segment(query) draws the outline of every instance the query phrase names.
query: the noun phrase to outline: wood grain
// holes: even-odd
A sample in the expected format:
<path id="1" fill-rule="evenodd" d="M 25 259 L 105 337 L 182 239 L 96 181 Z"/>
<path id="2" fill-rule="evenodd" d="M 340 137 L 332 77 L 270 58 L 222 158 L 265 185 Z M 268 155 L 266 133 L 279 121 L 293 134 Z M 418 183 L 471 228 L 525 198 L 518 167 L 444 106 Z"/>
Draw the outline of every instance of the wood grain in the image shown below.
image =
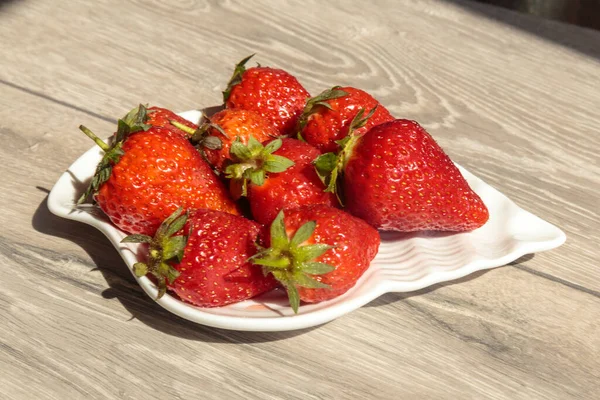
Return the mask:
<path id="1" fill-rule="evenodd" d="M 571 42 L 587 41 L 589 49 L 600 45 L 600 33 L 494 8 L 492 21 L 459 1 L 381 1 L 367 10 L 364 2 L 191 1 L 183 2 L 138 1 L 56 2 L 45 0 L 0 2 L 0 154 L 2 179 L 0 183 L 0 317 L 0 399 L 144 398 L 337 399 L 375 398 L 552 399 L 595 399 L 600 388 L 600 322 L 599 219 L 596 202 L 600 195 L 599 135 L 600 61 L 588 52 L 580 52 L 515 28 L 555 29 Z M 277 66 L 292 71 L 313 94 L 335 84 L 351 84 L 371 92 L 398 117 L 413 118 L 425 125 L 454 159 L 533 213 L 563 228 L 569 240 L 559 249 L 524 258 L 511 265 L 411 294 L 390 294 L 345 317 L 315 329 L 289 333 L 248 333 L 224 331 L 191 324 L 160 309 L 140 290 L 107 240 L 92 228 L 51 216 L 45 204 L 46 194 L 63 170 L 92 144 L 76 128 L 83 122 L 95 131 L 110 133 L 117 118 L 139 101 L 183 110 L 217 104 L 234 62 L 255 51 L 260 64 Z"/>

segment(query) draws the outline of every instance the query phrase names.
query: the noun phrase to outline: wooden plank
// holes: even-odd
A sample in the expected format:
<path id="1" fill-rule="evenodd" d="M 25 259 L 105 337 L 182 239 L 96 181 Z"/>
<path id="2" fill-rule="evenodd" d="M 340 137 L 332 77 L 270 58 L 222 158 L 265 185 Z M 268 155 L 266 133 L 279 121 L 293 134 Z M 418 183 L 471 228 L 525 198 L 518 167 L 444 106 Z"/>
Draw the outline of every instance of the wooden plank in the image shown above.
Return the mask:
<path id="1" fill-rule="evenodd" d="M 90 7 L 83 3 L 13 2 L 0 7 L 0 138 L 1 179 L 0 202 L 0 315 L 5 323 L 0 326 L 0 397 L 21 399 L 108 398 L 283 398 L 287 399 L 428 398 L 556 399 L 593 398 L 600 388 L 600 277 L 597 248 L 599 219 L 595 202 L 599 194 L 598 82 L 600 63 L 591 57 L 528 35 L 441 1 L 385 3 L 366 13 L 363 4 L 351 2 L 187 2 L 179 8 L 155 1 L 122 2 L 103 0 Z M 233 62 L 256 50 L 258 61 L 292 70 L 313 94 L 332 84 L 352 84 L 372 92 L 398 116 L 420 120 L 449 152 L 451 156 L 529 210 L 565 229 L 569 241 L 557 250 L 522 259 L 520 263 L 415 293 L 386 295 L 365 308 L 317 329 L 288 333 L 241 333 L 201 327 L 165 312 L 142 293 L 107 240 L 91 228 L 51 216 L 44 204 L 46 193 L 67 166 L 92 145 L 76 128 L 82 122 L 99 133 L 112 131 L 114 119 L 140 100 L 180 109 L 216 104 Z M 565 34 L 576 38 L 582 30 L 563 27 Z M 582 38 L 598 37 L 586 31 Z"/>

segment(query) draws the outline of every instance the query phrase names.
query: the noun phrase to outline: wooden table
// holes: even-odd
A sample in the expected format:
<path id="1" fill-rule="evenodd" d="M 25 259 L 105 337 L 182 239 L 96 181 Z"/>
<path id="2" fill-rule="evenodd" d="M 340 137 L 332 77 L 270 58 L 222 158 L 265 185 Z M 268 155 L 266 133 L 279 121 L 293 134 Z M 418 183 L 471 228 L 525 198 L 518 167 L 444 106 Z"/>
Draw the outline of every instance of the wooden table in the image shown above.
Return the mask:
<path id="1" fill-rule="evenodd" d="M 600 391 L 600 246 L 598 204 L 600 197 L 600 33 L 460 0 L 378 1 L 374 7 L 365 2 L 191 1 L 183 2 L 102 0 L 94 2 L 23 1 L 0 1 L 0 133 L 1 137 L 0 244 L 0 398 L 24 399 L 196 399 L 545 399 L 598 398 Z M 46 195 L 65 168 L 93 144 L 76 129 L 80 122 L 105 135 L 113 131 L 116 118 L 141 101 L 181 110 L 217 104 L 235 61 L 255 51 L 259 62 L 291 71 L 314 94 L 334 84 L 351 84 L 371 92 L 398 117 L 414 118 L 427 127 L 452 158 L 529 210 L 566 231 L 567 243 L 555 250 L 525 257 L 509 265 L 414 293 L 387 295 L 345 317 L 314 329 L 284 333 L 249 333 L 220 330 L 197 325 L 165 312 L 142 292 L 109 242 L 93 228 L 52 216 L 46 205 Z"/>

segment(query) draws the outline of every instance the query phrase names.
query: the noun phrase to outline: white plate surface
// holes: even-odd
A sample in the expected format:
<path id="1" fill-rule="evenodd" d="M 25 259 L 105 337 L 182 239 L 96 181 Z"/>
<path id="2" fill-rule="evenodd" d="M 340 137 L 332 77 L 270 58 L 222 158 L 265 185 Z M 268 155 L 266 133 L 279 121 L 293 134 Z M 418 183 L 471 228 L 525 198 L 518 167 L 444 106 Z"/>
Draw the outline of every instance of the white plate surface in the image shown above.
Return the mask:
<path id="1" fill-rule="evenodd" d="M 156 301 L 164 308 L 186 319 L 205 325 L 227 329 L 253 331 L 281 331 L 307 328 L 331 321 L 364 305 L 385 293 L 414 291 L 434 284 L 460 278 L 477 271 L 505 265 L 526 254 L 548 250 L 559 246 L 565 242 L 566 236 L 560 229 L 522 209 L 505 196 L 464 169 L 459 167 L 474 191 L 478 193 L 489 209 L 490 219 L 482 228 L 466 233 L 450 234 L 425 232 L 409 234 L 383 233 L 379 252 L 369 268 L 353 289 L 338 298 L 317 304 L 301 305 L 299 314 L 295 315 L 286 303 L 286 296 L 280 289 L 250 300 L 220 308 L 200 308 L 187 304 L 168 294 Z M 137 245 L 119 243 L 126 234 L 114 227 L 98 208 L 75 208 L 75 202 L 93 174 L 102 154 L 97 145 L 78 158 L 59 179 L 48 196 L 48 207 L 55 215 L 89 224 L 104 233 L 121 255 L 130 270 L 136 261 Z M 156 299 L 157 289 L 147 277 L 136 278 L 139 284 L 152 299 Z M 201 116 L 201 111 L 189 111 L 179 115 L 197 124 Z"/>

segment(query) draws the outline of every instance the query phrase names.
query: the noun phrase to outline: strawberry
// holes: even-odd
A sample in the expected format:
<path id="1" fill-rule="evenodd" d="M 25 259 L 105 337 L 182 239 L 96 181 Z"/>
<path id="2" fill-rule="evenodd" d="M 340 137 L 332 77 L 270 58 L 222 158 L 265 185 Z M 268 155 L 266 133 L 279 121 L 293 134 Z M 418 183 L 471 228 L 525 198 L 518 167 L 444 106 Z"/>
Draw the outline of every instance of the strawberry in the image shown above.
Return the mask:
<path id="1" fill-rule="evenodd" d="M 489 218 L 488 210 L 480 198 L 470 187 L 455 165 L 430 135 L 415 121 L 399 119 L 373 127 L 363 137 L 351 136 L 345 140 L 344 147 L 334 162 L 326 157 L 316 163 L 321 175 L 333 165 L 336 170 L 343 170 L 343 181 L 342 185 L 346 203 L 346 210 L 380 230 L 413 231 L 428 230 L 451 231 L 468 231 L 481 227 Z M 336 171 L 328 183 L 328 190 L 335 189 Z"/>
<path id="2" fill-rule="evenodd" d="M 269 121 L 276 129 L 279 135 L 286 136 L 293 134 L 299 117 L 310 95 L 297 79 L 284 70 L 258 66 L 246 69 L 245 64 L 252 56 L 251 55 L 238 63 L 223 95 L 224 102 L 227 108 L 237 108 L 254 111 Z"/>
<path id="3" fill-rule="evenodd" d="M 238 214 L 238 209 L 224 187 L 198 152 L 184 136 L 172 129 L 145 125 L 129 125 L 123 120 L 119 120 L 119 128 L 110 146 L 102 141 L 87 128 L 80 125 L 80 129 L 96 142 L 106 152 L 98 166 L 89 186 L 78 202 L 83 202 L 92 194 L 98 205 L 116 226 L 126 232 L 152 235 L 164 219 L 180 206 L 186 208 L 210 208 Z"/>
<path id="4" fill-rule="evenodd" d="M 122 242 L 137 243 L 147 243 L 149 247 L 147 262 L 137 262 L 133 267 L 135 274 L 139 277 L 149 274 L 155 277 L 159 289 L 158 298 L 162 297 L 168 288 L 182 300 L 200 307 L 217 307 L 248 299 L 272 289 L 278 285 L 276 280 L 271 276 L 265 276 L 260 268 L 247 261 L 257 252 L 256 241 L 260 242 L 261 225 L 247 219 L 219 211 L 203 209 L 191 210 L 183 215 L 181 207 L 163 222 L 153 237 L 145 235 L 129 235 Z"/>
<path id="5" fill-rule="evenodd" d="M 242 144 L 247 145 L 250 136 L 252 136 L 258 141 L 263 142 L 274 138 L 278 136 L 277 130 L 265 119 L 258 114 L 252 111 L 239 109 L 225 109 L 216 113 L 195 132 L 192 137 L 192 143 L 203 142 L 203 150 L 206 158 L 218 171 L 223 172 L 226 166 L 231 160 L 230 149 L 232 144 L 235 140 L 239 140 Z M 213 139 L 218 139 L 218 145 L 214 146 L 207 146 L 206 144 L 212 144 Z"/>
<path id="6" fill-rule="evenodd" d="M 318 176 L 312 163 L 320 154 L 318 150 L 309 144 L 292 138 L 283 138 L 281 147 L 272 154 L 284 157 L 294 162 L 293 166 L 280 173 L 267 175 L 264 184 L 260 186 L 251 184 L 248 189 L 248 197 L 252 214 L 255 220 L 263 224 L 268 224 L 272 222 L 280 210 L 287 208 L 295 208 L 302 205 L 313 204 L 324 204 L 334 207 L 338 204 L 335 195 L 324 191 L 325 187 Z"/>
<path id="7" fill-rule="evenodd" d="M 286 288 L 293 310 L 297 313 L 300 301 L 313 303 L 331 299 L 344 293 L 354 286 L 365 271 L 376 254 L 380 243 L 380 237 L 376 230 L 363 221 L 341 210 L 324 205 L 308 205 L 289 210 L 281 211 L 271 225 L 270 232 L 270 247 L 262 250 L 251 258 L 252 263 L 262 265 L 265 273 L 270 273 Z"/>
<path id="8" fill-rule="evenodd" d="M 376 109 L 362 128 L 354 130 L 356 135 L 361 135 L 365 133 L 372 127 L 384 122 L 393 120 L 392 114 L 366 91 L 351 87 L 341 87 L 337 86 L 327 90 L 315 97 L 308 100 L 299 121 L 300 134 L 303 139 L 324 153 L 337 151 L 339 147 L 337 142 L 349 135 L 350 124 L 360 109 L 369 110 Z"/>

